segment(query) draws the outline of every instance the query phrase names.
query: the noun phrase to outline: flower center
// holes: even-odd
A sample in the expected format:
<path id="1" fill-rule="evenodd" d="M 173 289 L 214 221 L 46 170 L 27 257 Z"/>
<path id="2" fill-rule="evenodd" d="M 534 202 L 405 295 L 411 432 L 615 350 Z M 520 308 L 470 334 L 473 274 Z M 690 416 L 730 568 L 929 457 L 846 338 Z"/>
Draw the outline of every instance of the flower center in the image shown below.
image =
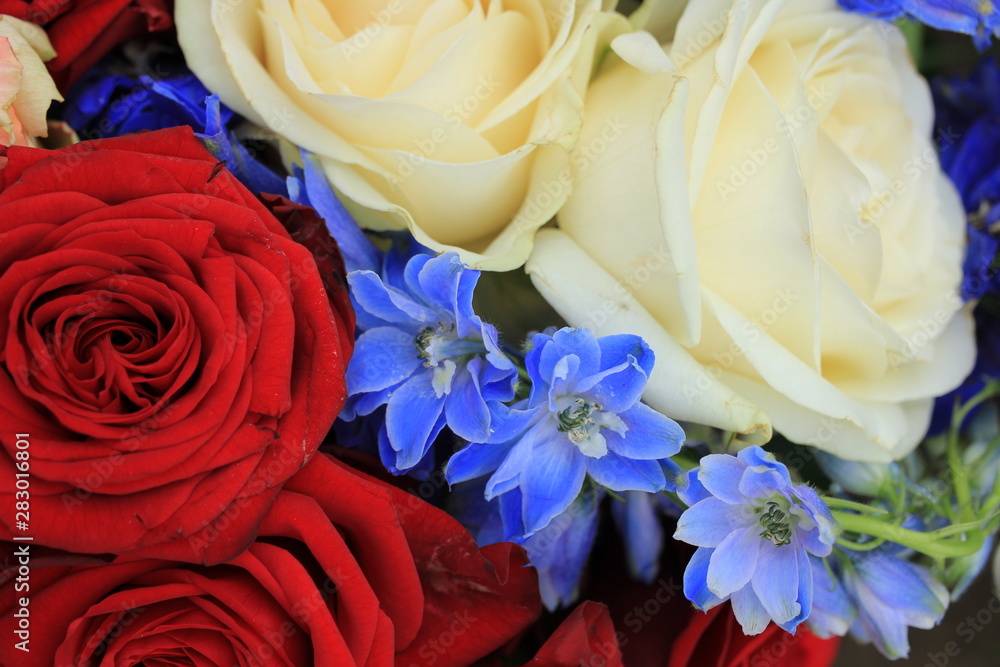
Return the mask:
<path id="1" fill-rule="evenodd" d="M 466 360 L 470 357 L 487 352 L 482 340 L 470 339 L 461 339 L 457 337 L 455 323 L 446 324 L 440 321 L 438 328 L 426 327 L 416 335 L 415 342 L 419 358 L 424 360 L 424 367 L 434 368 L 433 387 L 438 398 L 450 393 L 452 381 L 458 366 L 453 360 L 458 359 Z"/>
<path id="2" fill-rule="evenodd" d="M 791 528 L 789 522 L 787 521 L 785 512 L 781 510 L 777 502 L 769 501 L 766 505 L 766 512 L 764 508 L 758 508 L 754 511 L 757 513 L 763 512 L 759 519 L 760 523 L 765 529 L 758 535 L 763 539 L 769 540 L 776 546 L 781 546 L 790 544 Z"/>
<path id="3" fill-rule="evenodd" d="M 599 404 L 589 402 L 581 398 L 576 398 L 576 406 L 571 406 L 558 413 L 558 427 L 559 431 L 567 433 L 568 437 L 574 444 L 578 444 L 589 437 L 588 425 L 596 423 L 591 414 L 602 409 Z"/>

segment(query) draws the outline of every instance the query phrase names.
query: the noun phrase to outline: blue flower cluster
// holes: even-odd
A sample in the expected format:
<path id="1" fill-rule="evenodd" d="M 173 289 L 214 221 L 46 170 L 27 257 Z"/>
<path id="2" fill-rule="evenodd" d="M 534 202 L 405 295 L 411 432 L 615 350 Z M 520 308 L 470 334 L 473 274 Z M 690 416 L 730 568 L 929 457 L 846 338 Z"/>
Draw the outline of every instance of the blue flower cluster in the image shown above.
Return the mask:
<path id="1" fill-rule="evenodd" d="M 136 132 L 188 125 L 193 128 L 217 158 L 226 162 L 226 167 L 253 192 L 288 195 L 283 177 L 276 174 L 263 164 L 249 147 L 241 142 L 236 130 L 242 119 L 221 103 L 218 96 L 211 94 L 197 78 L 183 66 L 174 64 L 161 75 L 158 67 L 148 69 L 158 75 L 119 73 L 113 60 L 107 60 L 88 72 L 67 94 L 62 117 L 83 139 L 113 137 Z"/>
<path id="2" fill-rule="evenodd" d="M 874 644 L 882 654 L 891 659 L 906 657 L 909 652 L 908 631 L 910 627 L 928 629 L 940 623 L 949 602 L 949 594 L 946 588 L 932 577 L 927 568 L 908 561 L 901 545 L 886 543 L 870 551 L 837 550 L 837 558 L 830 559 L 830 568 L 819 559 L 811 558 L 814 583 L 813 612 L 809 619 L 809 628 L 820 637 L 842 636 L 848 632 L 860 642 Z"/>
<path id="3" fill-rule="evenodd" d="M 974 314 L 977 326 L 977 364 L 968 381 L 954 393 L 941 397 L 936 405 L 932 432 L 939 432 L 948 426 L 956 396 L 965 401 L 979 391 L 987 377 L 1000 378 L 1000 264 L 997 259 L 1000 248 L 1000 65 L 991 57 L 983 58 L 969 79 L 955 77 L 938 79 L 933 87 L 938 135 L 945 139 L 939 148 L 942 167 L 957 187 L 969 217 L 968 242 L 961 296 L 967 300 L 980 299 Z"/>
<path id="4" fill-rule="evenodd" d="M 373 422 L 354 428 L 360 442 L 375 440 L 383 465 L 394 474 L 428 475 L 446 458 L 445 478 L 456 487 L 456 513 L 482 544 L 512 540 L 522 543 L 539 572 L 544 603 L 552 609 L 575 600 L 582 571 L 597 535 L 598 510 L 606 490 L 628 494 L 635 503 L 630 510 L 616 512 L 629 543 L 634 572 L 645 579 L 654 576 L 663 534 L 638 534 L 658 522 L 655 493 L 671 487 L 680 469 L 668 459 L 679 451 L 685 436 L 678 424 L 639 402 L 655 360 L 649 347 L 638 336 L 597 337 L 587 329 L 565 329 L 532 335 L 521 369 L 501 343 L 496 328 L 474 313 L 473 296 L 480 273 L 467 268 L 453 252 L 435 256 L 414 243 L 406 253 L 398 242 L 382 253 L 358 231 L 306 155 L 305 168 L 288 182 L 295 200 L 317 206 L 345 251 L 359 334 L 347 374 L 348 398 L 340 423 Z M 445 429 L 468 444 L 454 452 L 434 446 Z M 520 375 L 528 383 L 523 400 L 516 401 Z"/>
<path id="5" fill-rule="evenodd" d="M 938 29 L 968 34 L 973 36 L 976 44 L 981 50 L 988 47 L 992 36 L 1000 33 L 1000 7 L 989 0 L 840 0 L 841 6 L 848 10 L 873 16 L 890 21 L 905 17 Z"/>

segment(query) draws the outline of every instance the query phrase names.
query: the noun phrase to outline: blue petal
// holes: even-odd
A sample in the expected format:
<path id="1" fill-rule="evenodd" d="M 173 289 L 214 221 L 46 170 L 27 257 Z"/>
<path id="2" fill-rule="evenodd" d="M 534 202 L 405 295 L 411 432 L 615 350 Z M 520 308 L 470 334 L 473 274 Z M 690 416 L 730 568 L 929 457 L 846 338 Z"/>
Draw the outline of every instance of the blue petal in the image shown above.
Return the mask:
<path id="1" fill-rule="evenodd" d="M 681 480 L 687 480 L 686 471 L 677 464 L 668 458 L 659 461 L 665 477 L 665 490 L 673 492 L 678 492 L 681 484 L 687 483 Z M 704 495 L 708 496 L 707 491 Z M 677 505 L 671 502 L 671 505 Z"/>
<path id="2" fill-rule="evenodd" d="M 379 457 L 385 467 L 391 474 L 399 476 L 407 474 L 414 478 L 422 480 L 428 479 L 435 468 L 433 452 L 429 449 L 421 459 L 413 466 L 404 470 L 397 467 L 400 455 L 393 449 L 389 439 L 386 425 L 383 420 L 377 436 L 377 442 Z M 444 424 L 443 419 L 439 419 L 432 433 L 431 442 L 442 429 Z"/>
<path id="3" fill-rule="evenodd" d="M 717 547 L 731 534 L 746 527 L 746 520 L 742 519 L 742 508 L 728 504 L 714 497 L 709 497 L 689 507 L 680 517 L 673 538 L 700 547 Z"/>
<path id="4" fill-rule="evenodd" d="M 349 396 L 341 413 L 340 418 L 346 421 L 350 421 L 360 416 L 366 416 L 387 403 L 391 394 L 392 388 L 383 391 L 352 395 Z"/>
<path id="5" fill-rule="evenodd" d="M 575 401 L 574 395 L 581 361 L 578 356 L 570 354 L 559 358 L 552 368 L 552 372 L 546 377 L 550 384 L 548 392 L 548 402 L 553 410 L 560 411 L 573 405 Z"/>
<path id="6" fill-rule="evenodd" d="M 431 305 L 437 310 L 456 315 L 457 307 L 457 295 L 460 278 L 466 270 L 465 266 L 455 252 L 448 252 L 428 260 L 424 262 L 414 277 L 408 269 L 406 278 L 414 292 L 422 294 L 426 297 L 427 303 Z M 473 271 L 472 276 L 477 279 L 478 272 Z"/>
<path id="7" fill-rule="evenodd" d="M 631 408 L 638 402 L 645 387 L 654 362 L 654 355 L 642 338 L 632 335 L 604 336 L 597 341 L 601 349 L 600 371 L 581 383 L 576 391 L 586 394 L 596 400 L 604 410 L 619 413 Z"/>
<path id="8" fill-rule="evenodd" d="M 634 492 L 626 492 L 624 502 L 614 501 L 611 506 L 613 517 L 625 544 L 630 573 L 635 578 L 648 584 L 652 583 L 658 573 L 660 557 L 664 544 L 664 534 L 657 507 L 657 496 L 651 493 Z"/>
<path id="9" fill-rule="evenodd" d="M 523 500 L 520 488 L 515 488 L 499 496 L 498 500 L 504 534 L 504 540 L 523 544 L 526 532 L 523 520 Z"/>
<path id="10" fill-rule="evenodd" d="M 526 400 L 509 407 L 501 403 L 494 403 L 490 404 L 491 412 L 491 426 L 492 432 L 488 442 L 503 442 L 520 437 L 531 426 L 533 422 L 545 419 L 548 413 L 535 408 L 528 408 Z"/>
<path id="11" fill-rule="evenodd" d="M 787 632 L 794 634 L 798 626 L 810 616 L 813 606 L 813 592 L 814 588 L 812 574 L 812 570 L 807 552 L 799 547 L 796 551 L 798 578 L 798 602 L 800 606 L 800 612 L 790 620 L 778 625 Z"/>
<path id="12" fill-rule="evenodd" d="M 900 612 L 910 625 L 926 629 L 934 626 L 940 621 L 947 607 L 948 599 L 948 591 L 922 568 L 895 556 L 888 556 L 876 553 L 855 560 L 855 569 L 858 576 L 869 590 L 884 604 Z"/>
<path id="13" fill-rule="evenodd" d="M 598 459 L 586 457 L 586 469 L 595 481 L 605 487 L 614 491 L 636 491 L 657 492 L 662 490 L 665 486 L 665 480 L 662 469 L 656 461 L 648 461 L 627 459 L 609 451 L 606 455 Z"/>
<path id="14" fill-rule="evenodd" d="M 308 197 L 308 204 L 324 219 L 332 237 L 336 240 L 344 258 L 346 268 L 350 272 L 361 270 L 378 271 L 382 261 L 381 252 L 371 243 L 357 224 L 351 217 L 333 190 L 326 176 L 317 166 L 314 158 L 306 151 L 302 150 L 305 192 Z"/>
<path id="15" fill-rule="evenodd" d="M 758 565 L 758 556 L 763 540 L 749 527 L 729 534 L 713 552 L 708 571 L 708 584 L 713 593 L 721 597 L 726 597 L 748 584 Z"/>
<path id="16" fill-rule="evenodd" d="M 947 592 L 942 585 L 934 581 L 919 567 L 889 554 L 869 552 L 852 558 L 853 568 L 848 567 L 843 580 L 849 594 L 858 606 L 858 618 L 850 632 L 874 643 L 883 654 L 891 658 L 904 657 L 909 654 L 908 627 L 930 628 L 941 621 L 947 601 Z"/>
<path id="17" fill-rule="evenodd" d="M 684 432 L 677 423 L 649 407 L 640 403 L 618 415 L 629 429 L 622 435 L 606 429 L 604 433 L 609 449 L 626 458 L 654 460 L 666 459 L 678 453 L 685 438 Z"/>
<path id="18" fill-rule="evenodd" d="M 287 197 L 288 193 L 285 180 L 255 158 L 253 154 L 241 143 L 233 132 L 228 132 L 228 138 L 233 151 L 234 162 L 227 163 L 227 168 L 252 192 L 256 194 L 263 193 L 275 194 Z"/>
<path id="19" fill-rule="evenodd" d="M 392 327 L 377 327 L 364 332 L 358 338 L 346 374 L 347 391 L 350 395 L 383 390 L 398 384 L 414 373 L 423 364 L 418 355 L 414 337 L 408 333 Z"/>
<path id="20" fill-rule="evenodd" d="M 377 274 L 369 271 L 358 271 L 348 275 L 352 298 L 355 303 L 360 328 L 370 328 L 383 324 L 395 324 L 417 328 L 421 325 L 436 325 L 440 319 L 436 313 L 397 289 L 385 285 Z"/>
<path id="21" fill-rule="evenodd" d="M 739 490 L 740 483 L 747 468 L 745 463 L 733 456 L 712 454 L 702 458 L 697 478 L 708 492 L 730 504 L 746 504 L 747 500 Z"/>
<path id="22" fill-rule="evenodd" d="M 566 356 L 576 356 L 579 360 L 579 365 L 576 369 L 574 375 L 579 374 L 580 377 L 588 377 L 600 371 L 600 347 L 592 331 L 584 329 L 563 328 L 556 332 L 548 343 L 544 345 L 538 363 L 538 369 L 541 376 L 547 378 L 552 378 L 555 373 L 555 365 Z"/>
<path id="23" fill-rule="evenodd" d="M 684 574 L 684 593 L 686 598 L 702 611 L 707 611 L 725 600 L 717 596 L 709 590 L 707 583 L 708 570 L 714 549 L 698 548 L 687 565 Z"/>
<path id="24" fill-rule="evenodd" d="M 735 616 L 745 634 L 750 636 L 759 634 L 765 630 L 771 619 L 751 586 L 748 585 L 733 593 L 731 597 L 732 608 Z"/>
<path id="25" fill-rule="evenodd" d="M 458 451 L 449 459 L 445 468 L 445 476 L 450 485 L 475 479 L 491 473 L 499 467 L 509 452 L 512 445 L 472 443 Z"/>
<path id="26" fill-rule="evenodd" d="M 554 518 L 550 524 L 527 540 L 525 544 L 531 563 L 538 570 L 540 590 L 546 608 L 553 611 L 560 606 L 572 604 L 578 596 L 580 578 L 592 549 L 597 530 L 598 507 L 599 495 L 591 492 L 580 497 L 565 512 Z"/>
<path id="27" fill-rule="evenodd" d="M 468 366 L 460 368 L 453 379 L 451 392 L 446 399 L 445 412 L 449 428 L 458 436 L 471 442 L 486 442 L 490 437 L 491 413 L 481 394 L 478 377 L 483 360 L 475 358 L 470 361 Z"/>
<path id="28" fill-rule="evenodd" d="M 791 513 L 800 516 L 806 515 L 815 526 L 807 527 L 801 520 L 797 531 L 798 536 L 809 553 L 821 557 L 826 557 L 831 553 L 832 547 L 840 531 L 839 527 L 829 509 L 816 492 L 808 486 L 801 485 L 794 487 L 794 492 L 801 504 L 792 505 Z"/>
<path id="29" fill-rule="evenodd" d="M 736 456 L 748 466 L 760 469 L 760 472 L 767 470 L 775 471 L 780 479 L 780 483 L 774 488 L 790 487 L 792 483 L 787 467 L 775 459 L 773 455 L 758 446 L 751 446 L 740 451 Z"/>
<path id="30" fill-rule="evenodd" d="M 647 378 L 652 372 L 655 361 L 655 355 L 646 342 L 639 336 L 628 334 L 603 336 L 598 341 L 601 351 L 601 369 L 603 370 L 617 365 L 631 356 Z"/>
<path id="31" fill-rule="evenodd" d="M 544 333 L 536 333 L 530 336 L 526 344 L 527 350 L 524 361 L 526 371 L 531 381 L 531 386 L 528 401 L 531 406 L 537 406 L 548 401 L 551 376 L 543 374 L 540 365 L 541 357 L 543 352 L 551 341 L 552 337 Z"/>
<path id="32" fill-rule="evenodd" d="M 538 446 L 534 448 L 531 465 L 521 472 L 520 485 L 522 495 L 523 513 L 526 535 L 529 536 L 543 528 L 557 515 L 564 511 L 580 492 L 586 473 L 583 454 L 567 441 L 563 442 L 556 440 L 548 446 Z"/>
<path id="33" fill-rule="evenodd" d="M 497 393 L 488 397 L 506 401 L 513 398 L 517 379 L 517 369 L 515 365 L 502 351 L 499 342 L 499 338 L 496 328 L 489 324 L 481 323 L 480 328 L 480 335 L 486 350 L 486 360 L 488 364 L 484 367 L 481 381 L 485 392 L 489 386 L 489 391 Z"/>
<path id="34" fill-rule="evenodd" d="M 444 399 L 436 396 L 431 380 L 432 374 L 427 371 L 415 375 L 393 392 L 388 402 L 386 420 L 390 443 L 398 453 L 396 468 L 404 471 L 416 465 L 427 452 L 436 435 L 435 431 L 444 407 Z"/>
<path id="35" fill-rule="evenodd" d="M 456 317 L 457 333 L 460 338 L 466 338 L 478 335 L 483 324 L 481 320 L 474 312 L 473 303 L 474 291 L 480 277 L 480 271 L 467 269 L 459 276 L 455 298 L 454 310 Z"/>
<path id="36" fill-rule="evenodd" d="M 780 546 L 776 546 L 772 543 L 761 540 L 762 544 L 760 548 L 756 570 L 751 580 L 753 588 L 758 598 L 772 619 L 779 624 L 783 624 L 795 618 L 802 611 L 798 601 L 799 593 L 799 581 L 801 575 L 809 576 L 811 585 L 811 571 L 807 569 L 804 574 L 798 571 L 797 547 L 796 543 Z"/>
<path id="37" fill-rule="evenodd" d="M 679 498 L 686 504 L 690 506 L 706 498 L 713 497 L 704 486 L 698 476 L 701 468 L 694 468 L 675 477 L 674 480 Z"/>
<path id="38" fill-rule="evenodd" d="M 509 482 L 514 481 L 516 486 L 522 472 L 532 465 L 537 443 L 541 443 L 541 448 L 552 447 L 558 447 L 558 441 L 566 438 L 551 425 L 542 420 L 533 424 L 511 441 L 512 445 L 507 456 L 487 483 L 486 488 L 486 495 L 487 499 L 506 492 L 510 487 Z"/>
<path id="39" fill-rule="evenodd" d="M 785 496 L 790 490 L 790 485 L 784 484 L 781 474 L 771 469 L 756 467 L 749 467 L 743 475 L 738 488 L 741 494 L 746 498 L 763 499 L 772 497 L 780 493 Z"/>
<path id="40" fill-rule="evenodd" d="M 824 639 L 836 636 L 844 636 L 856 618 L 856 612 L 843 586 L 837 579 L 833 578 L 821 558 L 809 557 L 812 572 L 813 586 L 813 605 L 808 620 L 809 626 L 813 633 Z"/>

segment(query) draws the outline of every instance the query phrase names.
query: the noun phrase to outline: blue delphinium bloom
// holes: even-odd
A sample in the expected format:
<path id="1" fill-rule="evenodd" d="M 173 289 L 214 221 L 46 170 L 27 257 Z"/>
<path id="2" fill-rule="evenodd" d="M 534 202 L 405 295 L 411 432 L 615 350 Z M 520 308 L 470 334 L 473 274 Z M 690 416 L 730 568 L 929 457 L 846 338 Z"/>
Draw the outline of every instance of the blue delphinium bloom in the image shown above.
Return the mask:
<path id="1" fill-rule="evenodd" d="M 936 80 L 933 86 L 940 158 L 942 167 L 957 187 L 969 218 L 967 247 L 961 291 L 963 299 L 981 299 L 975 311 L 978 356 L 975 369 L 965 383 L 955 391 L 937 400 L 930 432 L 937 433 L 948 427 L 956 400 L 965 401 L 980 391 L 986 377 L 1000 377 L 1000 269 L 997 257 L 1000 246 L 997 229 L 1000 222 L 1000 66 L 993 57 L 984 57 L 970 78 L 949 77 Z"/>
<path id="2" fill-rule="evenodd" d="M 283 179 L 262 164 L 252 152 L 238 138 L 233 128 L 241 119 L 219 101 L 218 95 L 212 95 L 197 78 L 185 68 L 175 63 L 162 67 L 160 63 L 154 68 L 158 76 L 125 74 L 115 71 L 117 64 L 112 60 L 106 60 L 88 72 L 67 94 L 61 117 L 84 139 L 113 137 L 146 130 L 151 130 L 190 125 L 217 158 L 226 162 L 226 167 L 253 192 L 288 195 Z"/>
<path id="3" fill-rule="evenodd" d="M 674 538 L 698 547 L 684 574 L 684 594 L 700 609 L 707 610 L 729 599 L 736 617 L 747 635 L 761 633 L 771 620 L 790 633 L 808 616 L 812 608 L 813 574 L 808 555 L 824 557 L 830 554 L 838 533 L 832 514 L 815 491 L 806 485 L 793 485 L 787 468 L 757 446 L 742 450 L 737 456 L 711 455 L 702 458 L 700 467 L 687 473 L 698 478 L 678 494 L 690 507 L 681 515 Z"/>
<path id="4" fill-rule="evenodd" d="M 489 439 L 494 413 L 502 402 L 513 399 L 517 377 L 516 366 L 500 351 L 497 330 L 473 313 L 472 297 L 480 272 L 467 269 L 454 252 L 441 255 L 416 254 L 403 263 L 395 253 L 387 253 L 382 273 L 359 269 L 348 276 L 360 334 L 345 376 L 349 397 L 340 418 L 349 420 L 372 413 L 379 406 L 386 405 L 385 434 L 388 447 L 380 447 L 383 464 L 394 474 L 402 474 L 418 465 L 446 424 L 456 435 L 467 440 Z"/>
<path id="5" fill-rule="evenodd" d="M 870 551 L 845 551 L 838 561 L 836 571 L 846 594 L 855 608 L 856 618 L 850 629 L 850 634 L 863 643 L 872 643 L 885 656 L 892 659 L 906 657 L 909 652 L 908 631 L 910 627 L 929 629 L 941 621 L 949 602 L 948 590 L 932 577 L 928 569 L 901 558 L 902 546 L 887 544 Z"/>
<path id="6" fill-rule="evenodd" d="M 983 50 L 989 46 L 991 35 L 1000 34 L 1000 8 L 992 2 L 985 0 L 840 0 L 840 5 L 846 9 L 888 20 L 906 17 L 916 20 L 938 29 L 968 34 L 973 36 L 978 47 Z"/>
<path id="7" fill-rule="evenodd" d="M 550 611 L 573 604 L 579 596 L 580 580 L 595 541 L 598 522 L 598 509 L 605 493 L 599 489 L 593 489 L 580 495 L 565 512 L 554 518 L 550 524 L 523 543 L 531 564 L 538 571 L 540 591 L 543 603 Z M 504 541 L 504 530 L 497 498 L 487 502 L 484 495 L 484 480 L 455 485 L 450 500 L 452 513 L 472 534 L 480 547 Z"/>
<path id="8" fill-rule="evenodd" d="M 614 491 L 661 491 L 668 484 L 661 463 L 678 452 L 685 435 L 677 424 L 639 401 L 654 363 L 653 353 L 639 336 L 621 335 L 597 338 L 589 329 L 567 329 L 533 335 L 524 365 L 533 385 L 528 398 L 514 405 L 498 423 L 491 438 L 474 439 L 449 460 L 445 473 L 450 484 L 490 475 L 485 488 L 487 499 L 499 497 L 506 539 L 521 541 L 540 531 L 569 507 L 579 494 L 588 475 L 598 484 Z"/>

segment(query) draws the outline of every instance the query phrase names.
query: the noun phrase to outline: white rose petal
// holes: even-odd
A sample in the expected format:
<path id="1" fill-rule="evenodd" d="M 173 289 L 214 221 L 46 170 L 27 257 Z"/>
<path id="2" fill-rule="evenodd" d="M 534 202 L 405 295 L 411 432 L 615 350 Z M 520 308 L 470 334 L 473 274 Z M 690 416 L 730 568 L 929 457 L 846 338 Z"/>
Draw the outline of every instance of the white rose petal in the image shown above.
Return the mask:
<path id="1" fill-rule="evenodd" d="M 569 156 L 581 129 L 584 96 L 595 60 L 614 36 L 631 29 L 626 18 L 611 11 L 614 0 L 524 0 L 519 2 L 440 0 L 403 1 L 313 0 L 177 0 L 176 17 L 179 39 L 190 68 L 222 101 L 252 121 L 265 126 L 294 145 L 314 153 L 349 210 L 362 225 L 376 230 L 409 229 L 421 243 L 440 251 L 455 250 L 474 268 L 506 270 L 522 265 L 530 252 L 535 231 L 553 217 L 570 193 Z"/>
<path id="2" fill-rule="evenodd" d="M 527 267 L 540 291 L 573 326 L 591 325 L 601 334 L 641 334 L 658 355 L 645 400 L 668 416 L 736 431 L 750 442 L 767 441 L 773 428 L 795 442 L 815 445 L 850 460 L 887 461 L 906 455 L 925 434 L 934 398 L 958 386 L 971 369 L 976 351 L 971 318 L 959 295 L 965 224 L 961 202 L 939 167 L 931 138 L 933 110 L 927 85 L 914 70 L 901 35 L 894 27 L 841 11 L 833 0 L 702 0 L 688 3 L 675 28 L 659 8 L 638 19 L 668 26 L 672 42 L 659 47 L 648 33 L 623 34 L 612 42 L 613 53 L 590 86 L 579 144 L 573 155 L 573 194 L 558 216 L 559 229 L 542 233 Z"/>

